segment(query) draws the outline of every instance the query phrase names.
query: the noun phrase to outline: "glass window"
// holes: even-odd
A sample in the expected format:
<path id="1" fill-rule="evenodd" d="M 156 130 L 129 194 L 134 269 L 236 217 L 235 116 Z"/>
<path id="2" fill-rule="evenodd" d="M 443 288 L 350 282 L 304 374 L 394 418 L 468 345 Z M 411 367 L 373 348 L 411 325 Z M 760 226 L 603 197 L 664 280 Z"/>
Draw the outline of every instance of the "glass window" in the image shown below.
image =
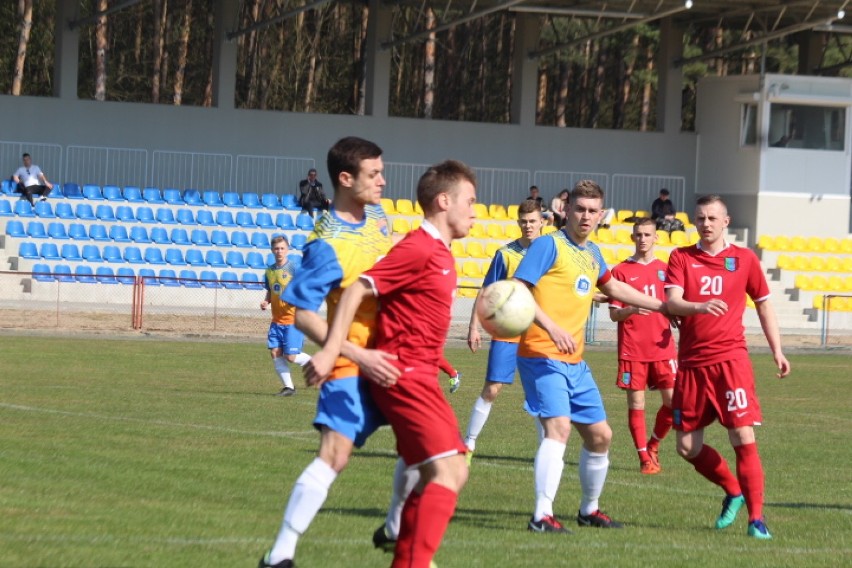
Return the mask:
<path id="1" fill-rule="evenodd" d="M 743 104 L 742 107 L 740 145 L 744 147 L 747 146 L 756 146 L 757 142 L 757 104 Z"/>
<path id="2" fill-rule="evenodd" d="M 772 104 L 770 108 L 769 145 L 773 147 L 799 148 L 806 149 L 843 151 L 845 147 L 845 107 L 827 107 L 786 104 Z"/>

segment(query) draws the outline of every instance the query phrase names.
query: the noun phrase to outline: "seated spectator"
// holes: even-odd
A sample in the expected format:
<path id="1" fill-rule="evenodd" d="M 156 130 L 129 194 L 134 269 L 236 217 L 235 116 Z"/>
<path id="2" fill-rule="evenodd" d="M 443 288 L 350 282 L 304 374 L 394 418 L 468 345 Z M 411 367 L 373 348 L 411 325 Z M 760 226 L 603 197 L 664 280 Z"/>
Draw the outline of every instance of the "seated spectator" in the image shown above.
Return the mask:
<path id="1" fill-rule="evenodd" d="M 301 180 L 299 184 L 299 198 L 298 202 L 303 212 L 307 213 L 313 217 L 315 209 L 328 210 L 330 205 L 330 201 L 323 192 L 323 186 L 317 179 L 317 173 L 316 169 L 311 168 L 308 173 L 307 179 Z"/>
<path id="2" fill-rule="evenodd" d="M 535 201 L 540 207 L 542 211 L 542 216 L 547 222 L 547 224 L 553 224 L 553 220 L 554 216 L 552 212 L 548 210 L 547 206 L 543 203 L 543 199 L 540 195 L 540 191 L 538 187 L 533 184 L 530 188 L 530 195 L 525 199 Z"/>
<path id="3" fill-rule="evenodd" d="M 569 189 L 564 189 L 555 197 L 554 197 L 551 203 L 551 208 L 553 215 L 553 225 L 560 228 L 564 225 L 567 203 L 569 196 Z"/>
<path id="4" fill-rule="evenodd" d="M 605 228 L 609 228 L 616 216 L 616 210 L 613 208 L 606 208 L 601 211 L 601 219 L 598 226 Z"/>
<path id="5" fill-rule="evenodd" d="M 21 193 L 23 198 L 27 199 L 34 206 L 33 194 L 41 195 L 41 200 L 45 201 L 52 190 L 53 186 L 47 179 L 45 175 L 37 165 L 32 164 L 31 156 L 27 153 L 23 153 L 22 158 L 23 166 L 17 169 L 10 179 L 17 184 L 17 192 Z"/>
<path id="6" fill-rule="evenodd" d="M 651 213 L 652 219 L 656 221 L 656 225 L 657 229 L 664 230 L 670 233 L 675 230 L 684 230 L 685 228 L 682 222 L 675 217 L 677 212 L 676 208 L 669 198 L 670 193 L 668 189 L 662 188 L 657 199 L 651 204 Z"/>

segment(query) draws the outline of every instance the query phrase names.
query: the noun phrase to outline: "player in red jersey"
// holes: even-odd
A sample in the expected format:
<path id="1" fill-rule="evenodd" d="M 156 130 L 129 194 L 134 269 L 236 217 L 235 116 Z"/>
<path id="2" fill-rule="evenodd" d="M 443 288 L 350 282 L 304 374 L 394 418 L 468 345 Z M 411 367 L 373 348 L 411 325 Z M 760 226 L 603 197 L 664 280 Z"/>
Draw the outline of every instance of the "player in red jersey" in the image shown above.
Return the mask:
<path id="1" fill-rule="evenodd" d="M 655 474 L 661 471 L 658 455 L 659 444 L 672 427 L 671 403 L 677 366 L 674 340 L 669 319 L 661 314 L 613 300 L 610 305 L 610 319 L 618 324 L 618 369 L 616 385 L 627 393 L 628 413 L 628 425 L 639 457 L 641 474 Z M 654 250 L 657 239 L 655 220 L 643 217 L 634 223 L 632 236 L 635 246 L 635 253 L 612 270 L 613 277 L 648 295 L 665 300 L 664 284 L 667 265 L 655 257 Z M 657 413 L 652 438 L 646 442 L 645 407 L 645 387 L 661 392 L 662 404 Z"/>
<path id="2" fill-rule="evenodd" d="M 776 377 L 783 378 L 789 374 L 791 367 L 783 352 L 775 313 L 768 299 L 770 292 L 758 259 L 751 250 L 727 243 L 723 237 L 730 220 L 725 203 L 718 195 L 699 198 L 694 221 L 701 238 L 696 245 L 674 250 L 669 260 L 666 289 L 670 314 L 682 316 L 679 344 L 679 369 L 673 399 L 673 417 L 678 453 L 693 465 L 699 473 L 725 490 L 726 494 L 715 528 L 722 529 L 731 525 L 743 503 L 749 511 L 748 535 L 760 539 L 771 538 L 762 516 L 764 485 L 764 475 L 755 440 L 754 426 L 760 424 L 762 419 L 742 324 L 747 294 L 754 302 L 761 325 L 779 371 Z M 724 426 L 736 454 L 736 477 L 732 474 L 724 458 L 714 449 L 704 443 L 704 428 L 717 420 Z"/>
<path id="3" fill-rule="evenodd" d="M 442 392 L 437 376 L 437 365 L 450 324 L 456 277 L 450 246 L 452 240 L 467 235 L 475 219 L 475 175 L 465 164 L 450 160 L 431 167 L 420 179 L 417 190 L 418 200 L 426 215 L 421 228 L 410 233 L 382 259 L 344 292 L 324 346 L 306 367 L 309 380 L 321 380 L 331 369 L 331 363 L 338 354 L 356 308 L 364 298 L 377 297 L 380 301 L 377 323 L 375 348 L 396 357 L 395 362 L 401 373 L 395 386 L 370 388 L 374 400 L 390 423 L 397 438 L 397 448 L 406 464 L 419 469 L 422 478 L 406 500 L 392 567 L 427 568 L 439 546 L 447 526 L 454 513 L 458 495 L 467 480 L 468 471 L 464 456 L 465 449 L 454 413 Z"/>

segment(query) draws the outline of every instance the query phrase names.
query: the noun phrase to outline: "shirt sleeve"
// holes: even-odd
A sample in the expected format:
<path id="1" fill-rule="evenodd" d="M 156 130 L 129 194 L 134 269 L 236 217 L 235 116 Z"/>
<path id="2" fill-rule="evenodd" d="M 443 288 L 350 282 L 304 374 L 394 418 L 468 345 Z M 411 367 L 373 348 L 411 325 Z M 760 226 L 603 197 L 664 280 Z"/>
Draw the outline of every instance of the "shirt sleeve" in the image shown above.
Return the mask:
<path id="1" fill-rule="evenodd" d="M 589 248 L 596 260 L 600 268 L 596 285 L 599 286 L 606 284 L 611 278 L 611 274 L 599 248 L 595 243 L 591 243 Z"/>
<path id="2" fill-rule="evenodd" d="M 497 281 L 506 279 L 508 272 L 505 262 L 504 254 L 500 251 L 498 251 L 493 258 L 485 275 L 482 286 L 485 287 Z"/>
<path id="3" fill-rule="evenodd" d="M 755 302 L 760 302 L 766 300 L 771 294 L 766 278 L 760 266 L 759 261 L 753 251 L 745 248 L 746 253 L 745 257 L 749 261 L 749 269 L 748 278 L 746 286 L 746 291 L 750 298 Z"/>
<path id="4" fill-rule="evenodd" d="M 670 256 L 666 273 L 664 288 L 671 288 L 675 287 L 683 289 L 685 288 L 685 273 L 684 269 L 685 265 L 685 255 L 677 249 L 674 249 Z"/>
<path id="5" fill-rule="evenodd" d="M 387 295 L 397 290 L 408 287 L 422 278 L 423 269 L 432 251 L 431 247 L 424 246 L 422 239 L 417 238 L 413 232 L 411 237 L 407 237 L 391 248 L 388 254 L 379 260 L 372 268 L 365 272 L 363 276 L 371 282 L 377 296 Z"/>
<path id="6" fill-rule="evenodd" d="M 537 284 L 540 279 L 553 265 L 556 260 L 557 254 L 556 245 L 554 239 L 546 237 L 540 237 L 533 241 L 524 257 L 520 263 L 514 274 L 514 278 L 522 280 L 533 286 Z"/>
<path id="7" fill-rule="evenodd" d="M 343 272 L 335 252 L 328 243 L 320 239 L 315 239 L 307 244 L 303 252 L 303 261 L 299 270 L 285 290 L 283 296 L 284 301 L 300 309 L 312 311 L 318 311 L 329 292 L 339 287 L 343 277 Z"/>

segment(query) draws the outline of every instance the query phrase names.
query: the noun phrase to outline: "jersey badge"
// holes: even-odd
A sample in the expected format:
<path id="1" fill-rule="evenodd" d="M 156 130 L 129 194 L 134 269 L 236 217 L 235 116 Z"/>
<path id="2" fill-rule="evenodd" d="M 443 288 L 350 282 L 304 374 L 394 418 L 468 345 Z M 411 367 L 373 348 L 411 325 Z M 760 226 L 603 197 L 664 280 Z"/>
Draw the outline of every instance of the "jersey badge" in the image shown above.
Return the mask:
<path id="1" fill-rule="evenodd" d="M 589 278 L 585 275 L 581 274 L 577 279 L 575 283 L 574 290 L 577 295 L 581 297 L 585 296 L 589 294 L 592 288 L 592 284 Z"/>
<path id="2" fill-rule="evenodd" d="M 281 291 L 282 291 L 280 283 L 275 282 L 277 283 L 274 284 L 272 289 L 275 294 L 280 295 Z"/>
<path id="3" fill-rule="evenodd" d="M 725 267 L 727 271 L 732 272 L 733 272 L 737 270 L 737 258 L 733 258 L 729 257 L 730 258 L 725 258 Z"/>
<path id="4" fill-rule="evenodd" d="M 624 372 L 622 375 L 621 380 L 622 384 L 627 385 L 629 385 L 631 381 L 631 374 L 628 372 Z"/>
<path id="5" fill-rule="evenodd" d="M 377 221 L 377 225 L 380 231 L 383 236 L 388 236 L 388 228 L 387 223 L 385 219 L 380 219 Z"/>
<path id="6" fill-rule="evenodd" d="M 664 282 L 665 280 L 665 271 L 661 270 L 658 270 L 657 272 L 657 276 L 660 281 Z"/>

